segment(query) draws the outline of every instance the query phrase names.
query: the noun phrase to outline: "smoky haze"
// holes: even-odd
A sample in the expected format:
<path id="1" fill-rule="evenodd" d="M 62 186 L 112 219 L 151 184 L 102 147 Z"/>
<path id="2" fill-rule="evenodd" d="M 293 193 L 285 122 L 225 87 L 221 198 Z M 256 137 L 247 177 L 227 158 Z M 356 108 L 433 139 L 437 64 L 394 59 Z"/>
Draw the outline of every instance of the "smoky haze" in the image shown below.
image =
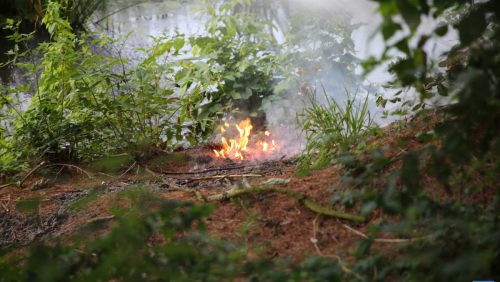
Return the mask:
<path id="1" fill-rule="evenodd" d="M 326 26 L 321 23 L 328 22 L 335 23 L 339 27 L 325 32 L 331 32 L 331 36 L 319 36 L 316 43 L 323 43 L 327 54 L 334 54 L 330 57 L 324 57 L 325 52 L 319 48 L 313 49 L 312 56 L 308 59 L 319 64 L 319 68 L 313 73 L 302 75 L 301 80 L 301 86 L 307 85 L 309 92 L 315 92 L 317 100 L 325 103 L 324 94 L 343 104 L 348 97 L 356 97 L 360 102 L 369 94 L 369 109 L 371 116 L 376 124 L 385 125 L 402 116 L 393 116 L 383 117 L 382 112 L 391 110 L 401 107 L 401 103 L 390 104 L 384 109 L 377 107 L 375 102 L 377 95 L 387 98 L 392 96 L 397 91 L 382 87 L 393 78 L 388 71 L 388 63 L 381 66 L 365 76 L 359 62 L 372 56 L 380 57 L 386 46 L 378 28 L 382 21 L 382 17 L 378 13 L 378 5 L 375 1 L 359 0 L 282 0 L 281 2 L 290 7 L 291 12 L 289 16 L 299 21 L 302 26 L 311 25 L 311 19 L 316 19 L 317 29 L 314 33 L 325 33 L 321 28 Z M 276 131 L 281 131 L 289 147 L 293 151 L 300 150 L 304 143 L 304 137 L 298 125 L 293 123 L 295 116 L 308 106 L 307 91 L 292 88 L 281 100 L 273 101 L 267 108 L 266 113 L 270 128 Z M 438 59 L 457 42 L 458 35 L 455 30 L 450 29 L 447 35 L 442 38 L 431 38 L 423 47 L 430 58 Z M 441 21 L 422 17 L 422 22 L 412 43 L 415 48 L 419 35 L 430 34 Z M 408 100 L 418 101 L 419 97 L 413 89 L 406 89 L 402 97 L 403 101 Z M 296 42 L 306 48 L 311 39 L 311 33 L 305 34 L 299 34 Z M 328 53 L 328 51 L 339 47 L 337 43 L 330 45 L 324 41 L 330 39 L 344 42 L 342 51 Z M 449 100 L 440 98 L 432 102 L 436 105 L 447 104 Z M 396 41 L 404 36 L 406 32 L 399 32 L 390 41 Z M 352 61 L 344 60 L 346 53 L 353 56 Z M 391 56 L 398 56 L 403 54 L 392 52 Z M 299 70 L 304 65 L 296 65 Z M 296 31 L 290 30 L 292 34 Z"/>
<path id="2" fill-rule="evenodd" d="M 341 104 L 345 103 L 348 97 L 362 101 L 368 94 L 380 89 L 380 85 L 389 78 L 379 73 L 367 78 L 362 76 L 362 71 L 359 65 L 359 60 L 365 59 L 372 55 L 380 55 L 384 48 L 383 40 L 376 31 L 381 19 L 376 13 L 377 5 L 373 2 L 359 0 L 351 1 L 341 0 L 337 1 L 319 0 L 282 0 L 283 9 L 288 9 L 288 20 L 293 19 L 292 28 L 282 33 L 290 32 L 294 38 L 297 48 L 307 59 L 297 63 L 295 71 L 299 74 L 297 79 L 298 83 L 278 99 L 264 103 L 264 107 L 268 124 L 268 128 L 279 136 L 281 155 L 292 155 L 300 152 L 305 144 L 305 137 L 297 120 L 302 112 L 309 104 L 310 100 L 315 98 L 321 102 L 325 102 L 325 95 L 336 100 Z M 374 100 L 370 98 L 369 109 L 372 115 L 376 115 L 378 110 L 375 106 Z M 301 31 L 309 26 L 310 30 Z"/>
<path id="3" fill-rule="evenodd" d="M 306 59 L 295 61 L 295 68 L 289 71 L 296 76 L 296 84 L 290 86 L 288 91 L 276 99 L 264 101 L 263 109 L 266 113 L 267 127 L 283 140 L 284 154 L 298 152 L 304 143 L 304 137 L 296 123 L 296 117 L 308 104 L 308 100 L 314 92 L 320 101 L 324 101 L 323 96 L 327 95 L 342 104 L 347 98 L 348 94 L 361 100 L 369 94 L 391 95 L 391 92 L 380 87 L 391 78 L 386 68 L 379 68 L 365 77 L 361 75 L 360 61 L 371 56 L 380 56 L 386 45 L 377 29 L 381 21 L 376 2 L 364 0 L 253 0 L 252 5 L 258 17 L 274 21 L 280 29 L 274 35 L 280 43 L 291 34 L 294 40 L 294 51 L 300 52 Z M 119 37 L 132 32 L 126 47 L 130 50 L 148 45 L 148 35 L 156 36 L 176 30 L 188 34 L 203 32 L 203 19 L 196 17 L 193 9 L 200 1 L 179 2 L 175 1 L 147 1 L 142 4 L 112 15 L 96 27 L 97 31 L 103 32 L 115 37 Z M 382 109 L 375 107 L 375 95 L 370 95 L 370 113 L 380 125 L 390 121 L 379 119 Z M 452 44 L 453 34 L 445 46 L 429 43 L 428 49 L 435 56 Z M 107 13 L 123 8 L 118 1 L 108 8 Z M 241 120 L 251 113 L 242 113 L 232 118 Z M 429 27 L 437 23 L 428 22 Z"/>

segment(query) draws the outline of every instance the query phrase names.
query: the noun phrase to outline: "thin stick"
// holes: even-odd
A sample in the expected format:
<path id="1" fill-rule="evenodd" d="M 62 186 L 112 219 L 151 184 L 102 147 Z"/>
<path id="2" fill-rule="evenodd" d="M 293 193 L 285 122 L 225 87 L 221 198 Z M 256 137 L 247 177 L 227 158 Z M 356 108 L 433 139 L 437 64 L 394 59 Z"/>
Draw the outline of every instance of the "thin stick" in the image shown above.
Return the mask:
<path id="1" fill-rule="evenodd" d="M 92 178 L 92 176 L 88 172 L 81 168 L 75 165 L 69 164 L 45 164 L 45 162 L 42 162 L 24 176 L 22 180 L 20 181 L 19 186 L 20 187 L 22 188 L 23 185 L 26 180 L 37 171 L 42 168 L 52 167 L 56 166 L 60 166 L 72 168 L 76 169 L 81 172 L 85 174 L 88 178 Z"/>
<path id="2" fill-rule="evenodd" d="M 404 239 L 400 238 L 394 239 L 373 239 L 374 242 L 385 243 L 409 243 L 425 239 L 431 238 L 433 235 L 426 235 L 428 236 L 423 236 L 421 237 Z M 368 236 L 360 231 L 353 228 L 343 223 L 341 223 L 341 225 L 353 233 L 357 235 L 366 239 L 370 239 L 369 236 Z"/>
<path id="3" fill-rule="evenodd" d="M 137 161 L 133 161 L 135 162 L 123 173 L 119 176 L 116 178 L 118 179 L 122 178 L 124 176 L 129 172 L 137 165 Z"/>
<path id="4" fill-rule="evenodd" d="M 204 177 L 197 178 L 193 178 L 187 179 L 191 181 L 201 180 L 220 179 L 228 178 L 232 178 L 251 177 L 261 177 L 264 175 L 254 174 L 242 174 L 240 175 L 237 174 L 233 175 L 219 175 Z"/>
<path id="5" fill-rule="evenodd" d="M 343 272 L 350 274 L 354 276 L 359 280 L 363 280 L 361 276 L 358 274 L 354 272 L 349 268 L 347 267 L 339 255 L 325 255 L 318 246 L 317 233 L 318 228 L 317 223 L 318 218 L 319 220 L 320 214 L 318 214 L 313 221 L 313 237 L 311 238 L 311 242 L 312 242 L 315 248 L 318 255 L 322 257 L 331 258 L 336 259 L 338 262 Z"/>
<path id="6" fill-rule="evenodd" d="M 90 173 L 78 166 L 70 164 L 50 164 L 45 166 L 44 165 L 44 169 L 46 167 L 63 166 L 66 167 L 73 168 L 81 172 L 87 176 L 87 177 L 92 179 L 92 177 Z"/>
<path id="7" fill-rule="evenodd" d="M 8 184 L 1 185 L 0 188 L 1 189 L 11 186 L 18 186 L 17 183 L 6 183 Z"/>
<path id="8" fill-rule="evenodd" d="M 246 195 L 258 193 L 265 193 L 274 192 L 286 195 L 297 200 L 297 202 L 303 205 L 307 208 L 316 213 L 352 221 L 355 222 L 363 222 L 366 220 L 364 216 L 346 213 L 323 207 L 316 203 L 310 200 L 304 195 L 298 192 L 286 188 L 278 187 L 269 187 L 263 188 L 259 187 L 243 189 L 235 186 L 228 191 L 220 194 L 205 196 L 203 195 L 197 190 L 181 187 L 178 185 L 168 182 L 164 179 L 160 178 L 162 182 L 177 190 L 187 192 L 194 194 L 197 198 L 205 202 L 211 202 L 227 200 L 233 198 Z"/>
<path id="9" fill-rule="evenodd" d="M 94 22 L 94 24 L 98 24 L 105 19 L 118 13 L 122 11 L 126 10 L 135 6 L 137 6 L 147 2 L 148 1 L 144 1 L 136 3 L 135 3 L 125 7 L 121 8 L 110 13 L 106 15 L 98 20 Z"/>
<path id="10" fill-rule="evenodd" d="M 93 218 L 87 221 L 87 225 L 88 224 L 100 221 L 106 221 L 115 219 L 115 216 L 113 215 L 109 216 L 106 216 Z"/>
<path id="11" fill-rule="evenodd" d="M 158 176 L 157 173 L 156 173 L 151 170 L 146 166 L 145 167 L 145 171 L 156 177 Z"/>
<path id="12" fill-rule="evenodd" d="M 319 213 L 315 218 L 312 223 L 313 223 L 313 237 L 311 238 L 311 242 L 312 242 L 315 248 L 318 255 L 323 256 L 324 256 L 317 243 L 318 243 L 317 234 L 317 221 L 320 216 Z"/>
<path id="13" fill-rule="evenodd" d="M 200 174 L 210 172 L 228 170 L 234 170 L 244 168 L 247 166 L 234 166 L 232 167 L 228 167 L 214 168 L 196 171 L 186 172 L 177 172 L 161 171 L 161 174 L 168 175 L 181 175 Z"/>
<path id="14" fill-rule="evenodd" d="M 198 198 L 198 200 L 205 202 L 208 202 L 208 199 L 197 190 L 188 188 L 185 188 L 170 181 L 168 181 L 162 178 L 159 179 L 165 184 L 169 186 L 169 188 L 171 188 L 180 191 L 190 193 L 194 195 Z"/>
<path id="15" fill-rule="evenodd" d="M 112 178 L 116 177 L 109 174 L 101 172 L 96 172 L 99 174 Z"/>

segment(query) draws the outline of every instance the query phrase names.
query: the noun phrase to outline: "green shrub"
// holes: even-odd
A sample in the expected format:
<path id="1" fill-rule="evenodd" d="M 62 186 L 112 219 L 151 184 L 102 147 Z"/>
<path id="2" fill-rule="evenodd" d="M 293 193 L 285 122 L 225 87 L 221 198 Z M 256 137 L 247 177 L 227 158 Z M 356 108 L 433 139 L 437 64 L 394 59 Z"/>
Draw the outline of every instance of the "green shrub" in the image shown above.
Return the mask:
<path id="1" fill-rule="evenodd" d="M 179 142 L 189 141 L 195 142 L 198 134 L 203 134 L 203 129 L 193 132 L 189 126 L 189 118 L 182 116 L 180 110 L 186 102 L 174 95 L 173 86 L 168 83 L 168 64 L 160 60 L 160 56 L 164 53 L 178 52 L 181 47 L 174 41 L 162 42 L 163 53 L 159 55 L 157 51 L 160 43 L 145 51 L 145 59 L 135 67 L 131 67 L 125 59 L 108 57 L 94 54 L 95 47 L 105 48 L 114 42 L 105 37 L 94 39 L 85 33 L 75 36 L 69 23 L 60 16 L 61 6 L 56 2 L 48 2 L 43 22 L 51 36 L 51 41 L 40 44 L 36 50 L 30 50 L 21 53 L 17 47 L 10 54 L 14 56 L 11 62 L 24 69 L 34 77 L 34 82 L 13 90 L 7 88 L 11 96 L 31 88 L 35 96 L 28 101 L 29 105 L 27 109 L 10 103 L 9 111 L 17 113 L 10 115 L 11 121 L 5 137 L 11 135 L 9 147 L 22 154 L 19 158 L 35 162 L 40 159 L 56 160 L 82 161 L 112 153 L 127 152 L 138 158 L 151 155 L 157 147 L 170 148 Z M 16 32 L 11 37 L 18 46 L 30 38 Z M 42 57 L 39 63 L 30 63 L 26 59 L 37 55 Z M 14 30 L 18 27 L 12 23 L 9 27 Z M 29 63 L 20 63 L 22 57 Z"/>
<path id="2" fill-rule="evenodd" d="M 268 31 L 274 28 L 272 23 L 256 19 L 254 14 L 240 7 L 249 7 L 250 1 L 232 0 L 217 4 L 216 1 L 206 1 L 203 12 L 210 17 L 204 26 L 208 34 L 192 36 L 186 39 L 186 44 L 190 50 L 187 55 L 188 59 L 181 60 L 179 64 L 180 70 L 175 72 L 175 81 L 181 88 L 182 93 L 188 93 L 191 106 L 190 114 L 194 119 L 201 120 L 208 117 L 220 117 L 225 113 L 239 113 L 243 115 L 255 115 L 259 113 L 263 98 L 273 96 L 276 78 L 279 74 L 280 66 L 275 50 L 279 46 Z"/>
<path id="3" fill-rule="evenodd" d="M 500 89 L 497 78 L 500 74 L 500 60 L 491 59 L 500 57 L 500 3 L 496 1 L 380 1 L 380 11 L 384 19 L 381 29 L 388 46 L 382 57 L 365 62 L 368 69 L 388 61 L 392 62 L 390 69 L 394 76 L 393 86 L 415 89 L 420 95 L 420 104 L 413 109 L 418 115 L 427 113 L 422 110 L 427 101 L 440 95 L 452 97 L 452 103 L 439 109 L 438 114 L 441 119 L 432 136 L 433 143 L 429 143 L 417 150 L 404 151 L 389 158 L 384 157 L 382 148 L 373 151 L 369 162 L 353 157 L 344 159 L 349 166 L 355 168 L 349 179 L 365 188 L 357 195 L 358 206 L 364 213 L 370 213 L 377 209 L 394 219 L 371 225 L 371 238 L 360 243 L 357 253 L 360 260 L 353 269 L 369 280 L 376 281 L 398 280 L 405 281 L 445 281 L 498 280 L 500 276 L 498 265 L 500 258 L 500 234 L 498 210 L 500 206 L 499 171 L 500 142 L 497 125 L 500 120 Z M 440 66 L 447 68 L 437 69 L 435 60 L 431 59 L 424 47 L 430 39 L 443 37 L 452 27 L 458 31 L 459 41 L 446 55 Z M 372 247 L 375 237 L 382 233 L 398 236 L 420 238 L 384 253 L 378 253 Z M 428 16 L 442 23 L 425 34 L 417 33 L 418 29 L 427 25 L 420 20 Z M 399 50 L 403 55 L 396 59 L 387 56 L 394 50 Z M 394 36 L 407 28 L 407 32 L 395 42 Z M 446 21 L 446 15 L 455 15 L 452 21 Z M 484 193 L 488 193 L 488 197 L 477 201 Z M 423 132 L 416 134 L 415 138 L 427 134 Z M 417 47 L 411 42 L 419 42 Z"/>

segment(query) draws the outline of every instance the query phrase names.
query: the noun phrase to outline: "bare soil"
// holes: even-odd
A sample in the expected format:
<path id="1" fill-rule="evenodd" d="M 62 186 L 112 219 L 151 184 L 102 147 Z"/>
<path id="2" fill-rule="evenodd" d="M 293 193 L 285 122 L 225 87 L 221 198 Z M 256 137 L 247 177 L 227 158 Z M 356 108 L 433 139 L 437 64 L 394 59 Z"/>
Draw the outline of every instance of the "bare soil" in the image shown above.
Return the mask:
<path id="1" fill-rule="evenodd" d="M 127 201 L 121 201 L 118 192 L 138 186 L 148 187 L 157 194 L 167 199 L 182 201 L 199 201 L 193 194 L 169 188 L 160 178 L 180 186 L 195 189 L 205 195 L 218 194 L 228 190 L 230 186 L 243 182 L 253 185 L 262 183 L 272 178 L 278 178 L 290 181 L 280 186 L 302 193 L 312 200 L 327 207 L 334 192 L 356 188 L 342 181 L 343 170 L 334 165 L 315 171 L 304 177 L 296 177 L 296 165 L 288 160 L 279 160 L 258 162 L 246 161 L 237 162 L 211 158 L 211 146 L 201 146 L 196 148 L 179 151 L 171 154 L 161 153 L 145 163 L 129 163 L 121 167 L 121 171 L 113 175 L 93 172 L 92 179 L 71 168 L 42 170 L 27 181 L 23 188 L 9 187 L 0 190 L 0 248 L 11 248 L 15 246 L 25 246 L 33 242 L 66 240 L 79 231 L 81 227 L 97 221 L 112 223 L 110 208 L 118 205 L 127 206 Z M 366 233 L 369 225 L 384 220 L 378 212 L 365 223 L 358 225 L 330 217 L 318 215 L 288 196 L 275 193 L 253 195 L 229 201 L 216 202 L 214 211 L 206 220 L 209 232 L 214 237 L 239 241 L 248 244 L 250 250 L 269 257 L 292 257 L 297 260 L 312 255 L 319 255 L 346 258 L 351 253 L 361 237 L 347 227 Z M 415 139 L 416 132 L 430 131 L 439 119 L 434 116 L 416 118 L 407 123 L 398 123 L 386 127 L 381 137 L 370 141 L 373 146 L 385 145 L 388 155 L 396 155 L 420 148 L 425 144 Z M 432 179 L 423 177 L 428 192 L 437 197 L 446 197 L 439 185 Z M 39 202 L 37 210 L 27 211 L 20 208 L 34 199 Z M 491 193 L 487 192 L 469 201 L 485 202 Z M 105 229 L 89 236 L 97 236 L 106 233 Z M 92 172 L 92 164 L 83 169 Z M 343 209 L 335 204 L 334 209 Z M 40 186 L 44 182 L 51 183 Z"/>

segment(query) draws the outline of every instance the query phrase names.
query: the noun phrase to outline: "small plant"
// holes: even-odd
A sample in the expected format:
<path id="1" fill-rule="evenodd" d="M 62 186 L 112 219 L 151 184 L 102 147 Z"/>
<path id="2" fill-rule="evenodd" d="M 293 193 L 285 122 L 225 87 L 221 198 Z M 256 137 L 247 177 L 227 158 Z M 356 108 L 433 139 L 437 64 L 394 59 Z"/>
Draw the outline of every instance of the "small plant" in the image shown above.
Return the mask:
<path id="1" fill-rule="evenodd" d="M 373 121 L 368 110 L 368 96 L 363 100 L 358 102 L 357 98 L 348 95 L 345 105 L 342 105 L 327 95 L 323 88 L 325 100 L 324 103 L 319 102 L 314 95 L 310 100 L 310 106 L 297 116 L 298 120 L 306 134 L 307 144 L 300 163 L 317 168 L 328 164 L 340 153 L 356 147 L 359 141 L 363 139 L 366 131 L 372 126 Z"/>

